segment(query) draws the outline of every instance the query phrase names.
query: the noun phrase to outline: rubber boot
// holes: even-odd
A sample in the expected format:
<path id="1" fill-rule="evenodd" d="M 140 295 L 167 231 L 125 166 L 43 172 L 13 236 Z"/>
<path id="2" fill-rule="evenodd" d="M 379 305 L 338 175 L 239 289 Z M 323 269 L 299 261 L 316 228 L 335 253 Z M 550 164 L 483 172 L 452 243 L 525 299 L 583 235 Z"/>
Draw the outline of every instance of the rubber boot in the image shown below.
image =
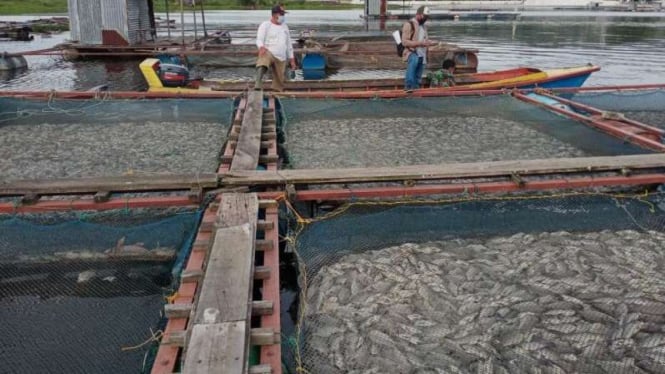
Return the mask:
<path id="1" fill-rule="evenodd" d="M 262 89 L 263 79 L 264 76 L 267 71 L 267 67 L 263 66 L 256 67 L 255 84 L 254 89 L 256 90 L 260 90 Z"/>

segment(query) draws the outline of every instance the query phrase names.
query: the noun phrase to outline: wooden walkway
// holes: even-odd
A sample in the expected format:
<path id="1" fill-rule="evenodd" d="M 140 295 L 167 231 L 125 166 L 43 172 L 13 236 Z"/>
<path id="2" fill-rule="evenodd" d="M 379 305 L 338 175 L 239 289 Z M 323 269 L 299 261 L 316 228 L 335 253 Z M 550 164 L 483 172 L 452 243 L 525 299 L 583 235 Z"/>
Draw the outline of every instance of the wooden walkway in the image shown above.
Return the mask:
<path id="1" fill-rule="evenodd" d="M 178 356 L 182 353 L 181 363 L 184 373 L 281 373 L 278 230 L 277 201 L 260 201 L 254 193 L 223 193 L 205 212 L 189 260 L 181 278 L 181 285 L 175 302 L 164 307 L 169 322 L 151 373 L 172 373 L 176 367 Z M 254 170 L 260 165 L 267 170 L 277 170 L 276 120 L 274 99 L 270 99 L 265 110 L 262 92 L 253 91 L 240 101 L 222 158 L 219 172 Z M 260 363 L 249 367 L 249 353 L 252 346 L 260 346 Z M 252 316 L 260 316 L 261 324 L 252 327 Z M 254 289 L 255 283 L 260 285 L 260 292 Z"/>
<path id="2" fill-rule="evenodd" d="M 429 165 L 422 165 L 391 167 L 337 169 L 315 169 L 285 170 L 262 172 L 246 170 L 224 172 L 220 173 L 222 186 L 270 185 L 279 186 L 290 184 L 319 184 L 409 181 L 444 180 L 464 178 L 476 178 L 526 176 L 553 174 L 610 172 L 615 171 L 624 172 L 632 170 L 653 169 L 661 169 L 665 167 L 665 154 L 647 154 L 643 155 L 568 158 L 533 160 L 504 161 Z"/>

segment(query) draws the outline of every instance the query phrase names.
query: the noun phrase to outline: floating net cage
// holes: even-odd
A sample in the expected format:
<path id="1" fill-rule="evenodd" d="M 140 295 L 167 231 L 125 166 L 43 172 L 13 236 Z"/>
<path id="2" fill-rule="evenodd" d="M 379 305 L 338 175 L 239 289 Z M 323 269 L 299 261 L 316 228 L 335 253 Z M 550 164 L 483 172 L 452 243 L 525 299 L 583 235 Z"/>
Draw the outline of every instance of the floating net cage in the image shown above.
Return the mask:
<path id="1" fill-rule="evenodd" d="M 286 243 L 297 259 L 299 292 L 293 334 L 283 340 L 283 359 L 291 373 L 665 373 L 665 271 L 665 195 L 662 186 L 649 185 L 628 188 L 604 187 L 573 190 L 523 191 L 477 195 L 473 193 L 429 197 L 355 199 L 330 211 L 331 201 L 312 207 L 294 205 L 287 210 Z M 382 166 L 649 153 L 577 122 L 503 95 L 499 96 L 355 101 L 351 100 L 281 100 L 283 137 L 291 168 Z M 638 120 L 658 118 L 664 107 L 662 90 L 634 92 L 576 94 L 572 99 Z M 652 117 L 633 118 L 648 112 Z"/>
<path id="2" fill-rule="evenodd" d="M 0 165 L 0 174 L 6 179 L 62 178 L 108 176 L 132 173 L 182 173 L 213 172 L 219 163 L 219 154 L 229 129 L 234 105 L 231 99 L 203 99 L 191 100 L 169 99 L 133 100 L 109 99 L 102 94 L 99 98 L 87 100 L 0 98 L 0 155 L 4 161 Z"/>
<path id="3" fill-rule="evenodd" d="M 289 247 L 298 255 L 300 292 L 295 334 L 282 345 L 291 372 L 310 373 L 529 373 L 538 372 L 581 373 L 665 373 L 665 271 L 665 198 L 664 193 L 614 190 L 490 196 L 486 198 L 459 196 L 440 200 L 412 201 L 355 202 L 311 219 L 294 218 L 288 230 Z"/>
<path id="4" fill-rule="evenodd" d="M 287 166 L 294 169 L 392 166 L 465 162 L 623 155 L 649 152 L 603 134 L 583 124 L 519 100 L 509 95 L 486 96 L 359 100 L 337 99 L 281 99 L 283 135 Z"/>
<path id="5" fill-rule="evenodd" d="M 162 314 L 164 304 L 177 287 L 178 276 L 187 257 L 201 214 L 196 209 L 128 209 L 100 212 L 52 213 L 0 216 L 0 318 L 3 322 L 0 356 L 3 372 L 99 372 L 149 372 L 165 320 Z"/>
<path id="6" fill-rule="evenodd" d="M 665 90 L 661 89 L 656 89 L 652 90 L 643 90 L 600 92 L 580 92 L 573 95 L 571 99 L 578 102 L 596 107 L 600 109 L 619 112 L 626 117 L 635 120 L 660 128 L 665 129 Z"/>

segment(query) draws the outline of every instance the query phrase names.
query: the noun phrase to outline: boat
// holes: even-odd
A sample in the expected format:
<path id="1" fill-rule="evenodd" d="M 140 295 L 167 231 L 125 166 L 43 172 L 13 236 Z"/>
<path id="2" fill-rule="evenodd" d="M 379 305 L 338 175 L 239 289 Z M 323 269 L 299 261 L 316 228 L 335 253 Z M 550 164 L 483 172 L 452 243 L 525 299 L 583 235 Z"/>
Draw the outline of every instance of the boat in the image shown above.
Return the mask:
<path id="1" fill-rule="evenodd" d="M 581 87 L 589 76 L 594 72 L 601 70 L 599 66 L 589 64 L 582 66 L 540 70 L 536 68 L 524 67 L 487 72 L 459 74 L 454 75 L 458 85 L 451 87 L 423 88 L 417 91 L 443 92 L 458 91 L 473 91 L 539 87 L 544 88 Z M 165 64 L 158 59 L 150 58 L 143 61 L 140 65 L 140 69 L 147 83 L 149 92 L 192 93 L 209 93 L 213 91 L 222 91 L 226 92 L 243 91 L 253 87 L 253 80 L 219 80 L 189 79 L 187 70 L 184 66 L 170 63 Z M 404 81 L 400 78 L 382 79 L 326 80 L 294 80 L 285 82 L 285 92 L 346 91 L 376 91 L 403 90 Z M 428 87 L 429 83 L 425 78 L 422 86 Z M 269 88 L 269 81 L 264 83 L 264 87 Z"/>
<path id="2" fill-rule="evenodd" d="M 397 55 L 395 42 L 387 37 L 383 36 L 370 41 L 341 40 L 321 41 L 299 39 L 294 45 L 294 54 L 301 65 L 306 65 L 310 60 L 323 61 L 326 69 L 403 69 L 406 63 Z M 185 52 L 188 61 L 194 65 L 225 67 L 255 67 L 257 49 L 255 45 L 247 44 L 233 44 L 209 42 L 199 44 L 190 52 Z M 447 43 L 440 43 L 428 49 L 428 61 L 427 68 L 432 69 L 440 68 L 444 59 L 454 59 L 459 73 L 473 73 L 477 71 L 478 62 L 477 49 L 470 49 Z"/>
<path id="3" fill-rule="evenodd" d="M 77 43 L 66 43 L 58 45 L 57 49 L 68 59 L 89 58 L 130 58 L 153 57 L 159 54 L 169 54 L 187 57 L 188 62 L 194 65 L 218 67 L 255 67 L 258 48 L 253 44 L 232 44 L 229 33 L 218 33 L 213 37 L 181 45 L 163 40 L 157 43 L 147 43 L 130 46 L 85 45 Z M 357 40 L 318 38 L 319 39 L 299 38 L 293 44 L 296 60 L 303 66 L 315 60 L 317 65 L 323 63 L 325 69 L 333 70 L 342 69 L 403 69 L 406 63 L 396 54 L 396 46 L 391 36 L 377 35 L 371 39 Z M 478 64 L 477 49 L 464 48 L 454 44 L 440 43 L 429 48 L 427 69 L 438 69 L 445 59 L 454 59 L 459 73 L 476 73 Z"/>

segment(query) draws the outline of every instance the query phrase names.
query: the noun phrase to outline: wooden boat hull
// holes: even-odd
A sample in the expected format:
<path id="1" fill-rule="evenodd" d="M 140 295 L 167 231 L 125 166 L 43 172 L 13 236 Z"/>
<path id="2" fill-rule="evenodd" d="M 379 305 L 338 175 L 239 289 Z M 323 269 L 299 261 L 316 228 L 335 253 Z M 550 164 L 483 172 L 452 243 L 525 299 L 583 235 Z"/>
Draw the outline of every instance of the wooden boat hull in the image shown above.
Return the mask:
<path id="1" fill-rule="evenodd" d="M 544 70 L 532 68 L 519 68 L 496 71 L 456 75 L 458 86 L 450 87 L 424 88 L 418 91 L 439 92 L 485 90 L 543 87 L 543 88 L 580 87 L 593 72 L 600 70 L 599 66 L 588 65 L 584 66 Z M 332 80 L 302 81 L 285 81 L 285 92 L 357 92 L 402 90 L 404 83 L 403 79 L 396 78 L 392 79 Z M 208 93 L 212 91 L 221 91 L 230 92 L 247 90 L 253 86 L 253 82 L 248 80 L 222 81 L 197 81 L 186 87 L 165 87 L 160 80 L 156 71 L 159 63 L 158 59 L 146 59 L 140 66 L 151 92 L 200 93 Z M 427 80 L 423 80 L 424 86 L 428 84 Z M 269 88 L 269 83 L 264 85 Z"/>

